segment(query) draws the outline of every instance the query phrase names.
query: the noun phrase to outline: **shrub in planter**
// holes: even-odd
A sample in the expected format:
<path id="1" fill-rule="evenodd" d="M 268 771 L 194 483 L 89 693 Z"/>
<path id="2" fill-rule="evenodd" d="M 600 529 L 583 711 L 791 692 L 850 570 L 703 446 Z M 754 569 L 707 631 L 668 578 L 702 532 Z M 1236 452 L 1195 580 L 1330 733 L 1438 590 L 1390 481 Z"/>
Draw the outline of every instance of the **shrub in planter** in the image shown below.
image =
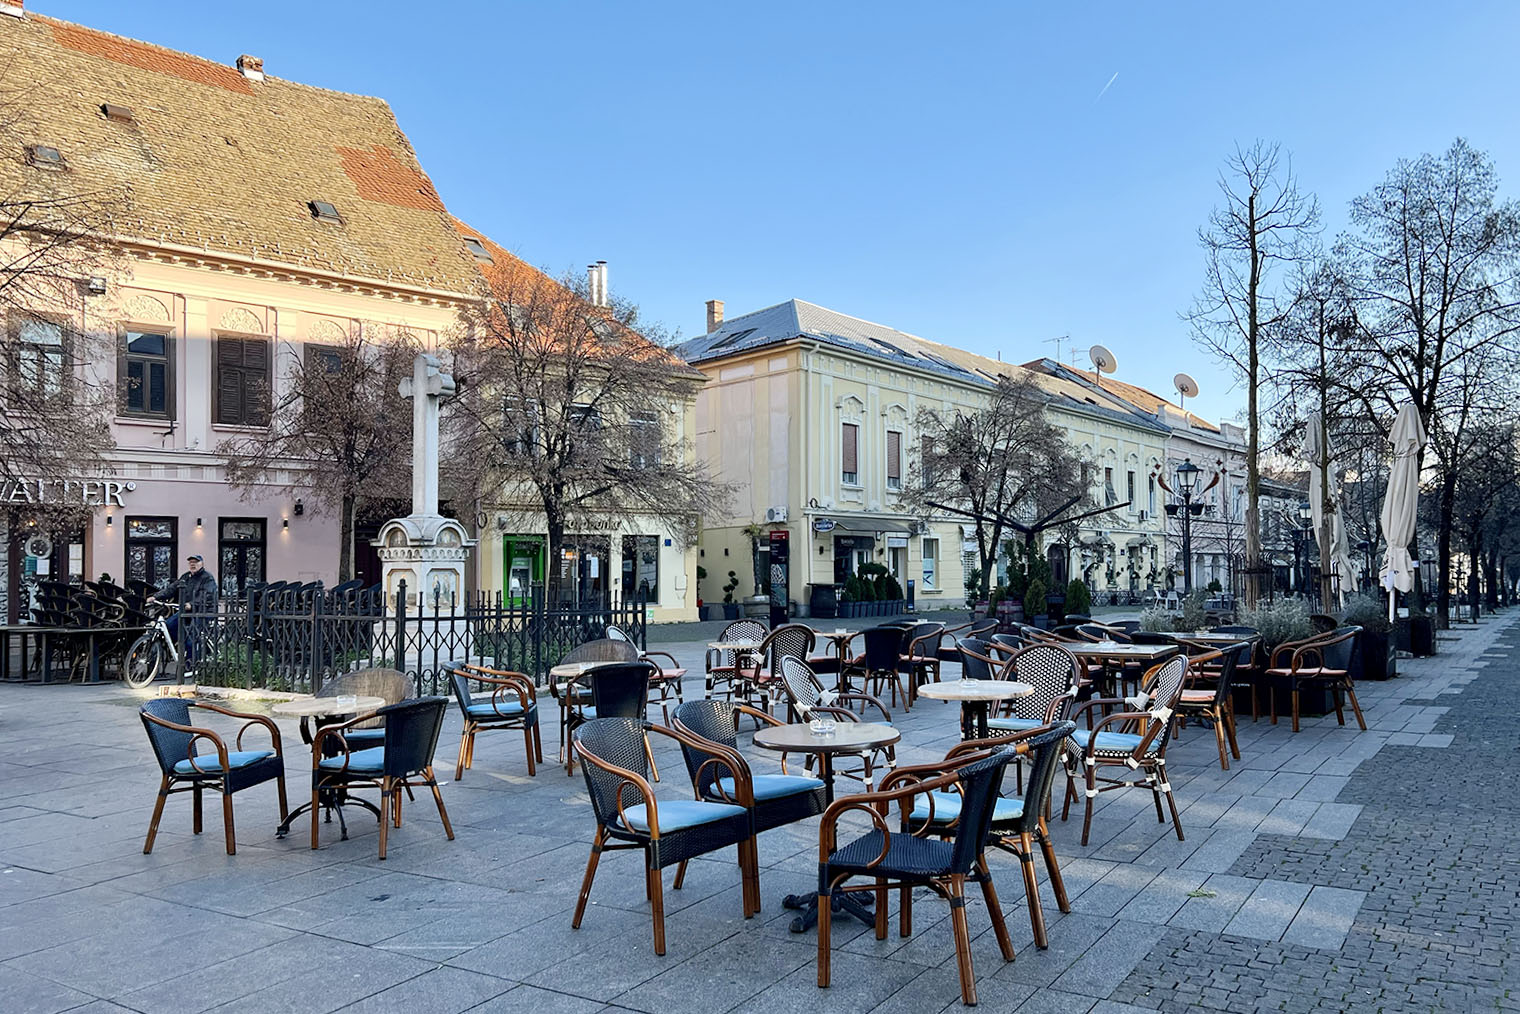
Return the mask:
<path id="1" fill-rule="evenodd" d="M 1068 583 L 1066 595 L 1066 607 L 1068 614 L 1078 614 L 1090 617 L 1092 606 L 1091 596 L 1086 584 L 1082 580 L 1074 579 Z"/>
<path id="2" fill-rule="evenodd" d="M 1388 619 L 1385 605 L 1379 598 L 1364 594 L 1354 594 L 1347 597 L 1341 617 L 1343 624 L 1360 626 L 1362 630 L 1360 650 L 1352 657 L 1352 679 L 1386 679 L 1394 673 L 1392 642 L 1392 624 Z"/>
<path id="3" fill-rule="evenodd" d="M 1175 622 L 1170 611 L 1161 606 L 1150 606 L 1141 611 L 1138 618 L 1138 630 L 1149 632 L 1156 632 L 1170 630 Z"/>
<path id="4" fill-rule="evenodd" d="M 1047 593 L 1046 585 L 1037 578 L 1030 581 L 1026 589 L 1023 601 L 1026 615 L 1045 616 Z"/>
<path id="5" fill-rule="evenodd" d="M 1179 630 L 1186 631 L 1194 631 L 1206 628 L 1208 624 L 1206 607 L 1207 591 L 1196 589 L 1182 599 L 1180 615 L 1177 620 Z"/>
<path id="6" fill-rule="evenodd" d="M 1283 598 L 1271 603 L 1259 603 L 1256 609 L 1242 609 L 1239 614 L 1240 623 L 1255 629 L 1261 634 L 1266 650 L 1270 652 L 1281 644 L 1306 638 L 1314 631 L 1306 602 L 1295 598 Z"/>

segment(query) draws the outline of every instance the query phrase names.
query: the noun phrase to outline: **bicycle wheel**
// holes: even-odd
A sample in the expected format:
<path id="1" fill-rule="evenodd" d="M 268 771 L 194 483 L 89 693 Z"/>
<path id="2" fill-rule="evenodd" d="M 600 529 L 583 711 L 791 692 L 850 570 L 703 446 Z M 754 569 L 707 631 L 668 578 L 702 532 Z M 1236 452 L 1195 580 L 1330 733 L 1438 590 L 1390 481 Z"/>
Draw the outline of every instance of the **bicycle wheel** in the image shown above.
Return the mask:
<path id="1" fill-rule="evenodd" d="M 154 633 L 147 633 L 138 638 L 128 651 L 123 668 L 123 677 L 128 686 L 135 688 L 144 688 L 156 679 L 163 667 L 165 652 L 161 639 Z"/>

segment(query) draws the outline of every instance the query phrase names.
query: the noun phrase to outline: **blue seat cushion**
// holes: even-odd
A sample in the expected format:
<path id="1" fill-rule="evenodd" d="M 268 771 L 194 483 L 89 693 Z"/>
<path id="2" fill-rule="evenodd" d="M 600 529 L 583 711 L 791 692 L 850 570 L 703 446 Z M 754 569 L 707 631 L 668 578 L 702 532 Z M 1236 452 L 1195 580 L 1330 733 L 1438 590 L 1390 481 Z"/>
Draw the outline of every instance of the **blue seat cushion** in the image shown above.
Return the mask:
<path id="1" fill-rule="evenodd" d="M 1124 756 L 1131 755 L 1142 739 L 1141 735 L 1113 732 L 1099 732 L 1094 752 L 1098 756 Z M 1071 735 L 1071 742 L 1078 752 L 1084 751 L 1091 733 L 1087 730 L 1077 729 Z M 1161 736 L 1157 735 L 1148 746 L 1145 754 L 1150 755 L 1158 753 L 1161 743 Z"/>
<path id="2" fill-rule="evenodd" d="M 658 801 L 656 812 L 661 834 L 698 826 L 746 814 L 746 809 L 735 805 L 689 800 Z M 623 813 L 629 827 L 635 831 L 648 832 L 649 827 L 644 803 L 625 807 Z"/>
<path id="3" fill-rule="evenodd" d="M 993 717 L 988 719 L 988 726 L 990 730 L 1009 731 L 1023 731 L 1041 727 L 1047 723 L 1041 720 L 1012 717 Z"/>
<path id="4" fill-rule="evenodd" d="M 754 799 L 758 802 L 811 791 L 823 788 L 825 783 L 821 780 L 805 776 L 783 775 L 753 775 L 753 785 Z M 730 778 L 719 778 L 716 783 L 718 788 L 725 796 L 732 798 L 735 791 L 734 781 Z"/>
<path id="5" fill-rule="evenodd" d="M 197 754 L 194 758 L 188 758 L 177 762 L 172 770 L 179 775 L 220 774 L 222 770 L 218 756 L 214 752 Z M 272 750 L 260 750 L 256 751 L 240 751 L 228 753 L 228 767 L 233 770 L 247 766 L 274 755 Z"/>
<path id="6" fill-rule="evenodd" d="M 378 774 L 383 772 L 384 746 L 378 746 L 365 749 L 356 750 L 347 755 L 347 772 L 359 774 Z M 323 758 L 319 763 L 319 768 L 326 771 L 340 771 L 344 769 L 345 755 Z"/>
<path id="7" fill-rule="evenodd" d="M 933 801 L 933 823 L 948 823 L 957 819 L 961 810 L 962 796 L 958 793 L 931 792 L 916 796 L 911 819 L 923 821 L 930 818 L 930 796 Z M 999 797 L 994 807 L 993 821 L 998 822 L 1014 820 L 1023 814 L 1023 803 L 1021 799 Z"/>
<path id="8" fill-rule="evenodd" d="M 466 709 L 471 718 L 482 721 L 489 721 L 509 717 L 518 717 L 524 714 L 524 709 L 520 700 L 514 696 L 510 698 L 503 698 L 497 701 L 494 706 L 490 702 L 471 705 Z"/>
<path id="9" fill-rule="evenodd" d="M 351 750 L 383 745 L 385 731 L 383 727 L 377 728 L 351 729 L 344 732 L 343 737 Z"/>

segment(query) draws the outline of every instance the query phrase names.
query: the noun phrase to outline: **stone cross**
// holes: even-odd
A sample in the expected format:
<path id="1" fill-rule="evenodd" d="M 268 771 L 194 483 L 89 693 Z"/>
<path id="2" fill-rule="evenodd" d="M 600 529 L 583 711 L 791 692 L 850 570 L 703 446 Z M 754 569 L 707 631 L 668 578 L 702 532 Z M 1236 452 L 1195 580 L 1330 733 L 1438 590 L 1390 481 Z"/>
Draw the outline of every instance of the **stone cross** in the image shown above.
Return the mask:
<path id="1" fill-rule="evenodd" d="M 454 395 L 456 388 L 454 378 L 442 372 L 438 357 L 420 352 L 415 358 L 412 376 L 402 380 L 399 386 L 401 397 L 413 400 L 413 461 L 412 516 L 436 516 L 438 512 L 439 490 L 438 468 L 439 462 L 439 420 L 441 399 Z"/>

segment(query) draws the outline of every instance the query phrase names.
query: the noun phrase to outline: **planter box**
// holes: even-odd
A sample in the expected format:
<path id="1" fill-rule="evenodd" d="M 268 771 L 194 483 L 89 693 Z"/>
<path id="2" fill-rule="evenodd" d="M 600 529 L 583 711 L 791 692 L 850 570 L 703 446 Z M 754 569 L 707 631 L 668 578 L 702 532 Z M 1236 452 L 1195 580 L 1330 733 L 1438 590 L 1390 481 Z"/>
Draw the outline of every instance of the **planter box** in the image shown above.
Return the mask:
<path id="1" fill-rule="evenodd" d="M 1259 710 L 1262 721 L 1269 720 L 1273 702 L 1271 690 L 1276 687 L 1276 703 L 1280 724 L 1284 721 L 1291 723 L 1292 706 L 1291 683 L 1288 679 L 1261 674 L 1256 677 Z M 1304 684 L 1300 692 L 1300 716 L 1322 716 L 1333 712 L 1333 700 L 1329 692 L 1322 686 Z M 1249 689 L 1241 687 L 1234 690 L 1232 698 L 1238 722 L 1243 718 L 1248 721 L 1251 713 L 1251 694 Z"/>
<path id="2" fill-rule="evenodd" d="M 1396 668 L 1391 632 L 1373 633 L 1364 629 L 1358 637 L 1359 643 L 1352 660 L 1350 669 L 1352 680 L 1386 680 L 1395 674 Z"/>
<path id="3" fill-rule="evenodd" d="M 809 611 L 812 617 L 819 618 L 833 618 L 840 615 L 840 604 L 838 603 L 834 586 L 825 584 L 811 585 L 809 597 Z"/>
<path id="4" fill-rule="evenodd" d="M 737 603 L 722 603 L 722 618 L 731 621 L 740 619 L 740 605 Z"/>

